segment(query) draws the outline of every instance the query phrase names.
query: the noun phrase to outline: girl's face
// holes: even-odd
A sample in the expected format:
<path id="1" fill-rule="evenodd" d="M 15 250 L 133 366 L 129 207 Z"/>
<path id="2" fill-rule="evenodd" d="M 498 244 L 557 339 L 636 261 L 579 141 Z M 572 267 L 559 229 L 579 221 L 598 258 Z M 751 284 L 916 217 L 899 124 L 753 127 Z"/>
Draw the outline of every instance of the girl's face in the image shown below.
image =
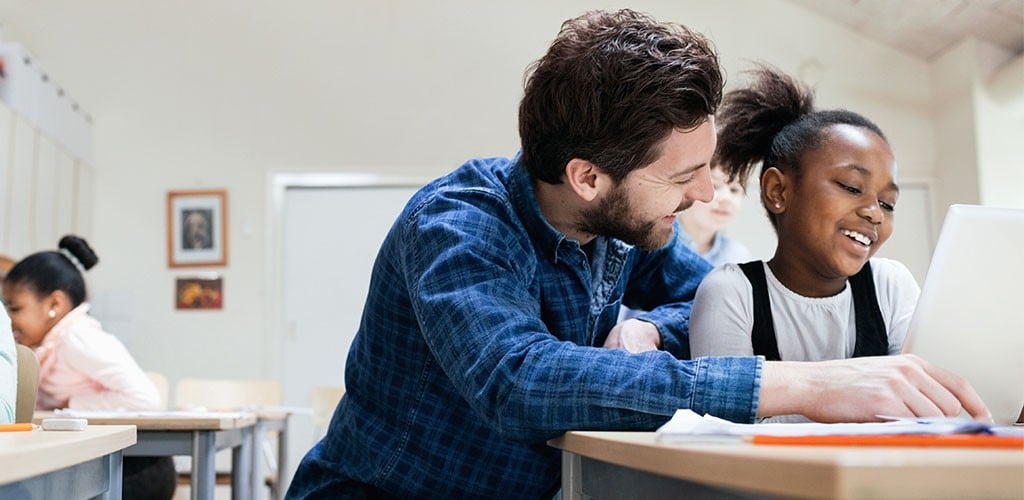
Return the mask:
<path id="1" fill-rule="evenodd" d="M 791 189 L 783 202 L 784 206 L 778 218 L 779 256 L 791 255 L 791 262 L 810 267 L 808 276 L 823 280 L 845 279 L 857 273 L 892 234 L 895 208 L 899 190 L 894 180 L 896 165 L 892 151 L 883 139 L 869 129 L 848 125 L 834 125 L 825 131 L 826 137 L 821 145 L 803 156 L 799 178 L 794 179 L 792 174 L 787 174 Z"/>
<path id="2" fill-rule="evenodd" d="M 45 336 L 59 319 L 58 315 L 51 319 L 48 312 L 56 308 L 55 300 L 52 295 L 41 299 L 37 297 L 34 291 L 27 287 L 4 283 L 2 295 L 10 318 L 15 340 L 21 344 L 34 348 L 40 344 Z"/>

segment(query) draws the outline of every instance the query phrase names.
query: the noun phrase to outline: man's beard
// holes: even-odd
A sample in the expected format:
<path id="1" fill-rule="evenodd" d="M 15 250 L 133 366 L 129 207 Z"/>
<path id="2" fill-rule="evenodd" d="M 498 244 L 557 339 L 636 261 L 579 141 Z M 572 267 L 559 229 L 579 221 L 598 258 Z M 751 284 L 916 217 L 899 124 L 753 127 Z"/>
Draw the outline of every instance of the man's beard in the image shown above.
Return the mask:
<path id="1" fill-rule="evenodd" d="M 626 190 L 617 185 L 607 197 L 600 201 L 597 207 L 590 209 L 585 209 L 577 221 L 577 229 L 585 233 L 614 238 L 646 250 L 655 250 L 663 247 L 672 239 L 673 231 L 671 226 L 661 226 L 660 220 L 650 221 L 644 221 L 637 218 L 633 210 Z"/>

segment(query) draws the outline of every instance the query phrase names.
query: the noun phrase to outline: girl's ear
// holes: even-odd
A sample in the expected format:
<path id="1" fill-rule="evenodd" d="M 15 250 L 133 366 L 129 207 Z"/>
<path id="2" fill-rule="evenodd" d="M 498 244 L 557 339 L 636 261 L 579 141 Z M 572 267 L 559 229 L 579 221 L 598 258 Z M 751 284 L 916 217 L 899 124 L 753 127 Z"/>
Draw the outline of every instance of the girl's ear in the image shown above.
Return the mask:
<path id="1" fill-rule="evenodd" d="M 61 290 L 55 290 L 43 300 L 48 314 L 51 310 L 55 312 L 55 317 L 61 317 L 65 314 L 71 311 L 73 307 L 69 298 L 65 292 Z"/>
<path id="2" fill-rule="evenodd" d="M 565 172 L 567 182 L 576 194 L 582 199 L 587 202 L 593 201 L 606 186 L 610 179 L 595 165 L 588 161 L 576 158 L 572 158 L 566 165 Z"/>
<path id="3" fill-rule="evenodd" d="M 777 215 L 785 212 L 787 199 L 790 190 L 789 179 L 782 171 L 774 167 L 765 170 L 762 175 L 760 184 L 762 201 L 767 210 L 772 213 Z"/>

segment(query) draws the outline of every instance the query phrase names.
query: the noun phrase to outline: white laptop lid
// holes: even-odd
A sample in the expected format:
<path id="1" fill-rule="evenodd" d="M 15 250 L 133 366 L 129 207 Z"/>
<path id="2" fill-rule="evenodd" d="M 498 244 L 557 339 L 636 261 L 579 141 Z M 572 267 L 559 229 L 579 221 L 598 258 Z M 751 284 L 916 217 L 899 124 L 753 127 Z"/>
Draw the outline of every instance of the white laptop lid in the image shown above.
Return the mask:
<path id="1" fill-rule="evenodd" d="M 903 351 L 915 353 L 928 361 L 950 370 L 965 378 L 976 390 L 988 406 L 997 424 L 1011 424 L 1018 419 L 1024 406 L 1024 275 L 1024 210 L 952 204 L 947 213 L 909 330 Z"/>

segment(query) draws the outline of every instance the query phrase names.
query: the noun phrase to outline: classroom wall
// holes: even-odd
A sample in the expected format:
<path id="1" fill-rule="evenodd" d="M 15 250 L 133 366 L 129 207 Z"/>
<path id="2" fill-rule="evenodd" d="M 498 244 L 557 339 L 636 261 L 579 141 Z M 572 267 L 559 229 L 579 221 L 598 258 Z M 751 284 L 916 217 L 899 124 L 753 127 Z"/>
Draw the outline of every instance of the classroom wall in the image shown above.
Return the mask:
<path id="1" fill-rule="evenodd" d="M 936 144 L 937 158 L 935 176 L 938 180 L 935 199 L 937 210 L 952 203 L 981 203 L 989 205 L 1024 208 L 1024 164 L 1020 152 L 1020 138 L 1024 136 L 1024 107 L 1012 101 L 1024 99 L 1024 70 L 1017 76 L 1018 59 L 1024 55 L 1011 53 L 980 40 L 968 38 L 946 51 L 931 63 L 931 71 L 935 89 L 933 112 L 938 140 Z M 1008 76 L 1010 88 L 995 94 L 993 78 L 997 76 Z M 1010 71 L 1010 75 L 1003 75 L 1001 71 Z"/>
<path id="2" fill-rule="evenodd" d="M 516 113 L 526 66 L 544 52 L 563 20 L 592 8 L 621 6 L 616 2 L 526 0 L 507 2 L 385 0 L 368 2 L 313 0 L 300 2 L 183 0 L 172 2 L 136 0 L 0 0 L 5 39 L 23 42 L 90 109 L 95 121 L 95 182 L 94 231 L 87 235 L 102 259 L 89 278 L 96 308 L 110 330 L 122 337 L 145 368 L 163 372 L 173 381 L 184 376 L 257 378 L 273 376 L 279 353 L 269 351 L 267 339 L 284 334 L 269 319 L 279 305 L 268 300 L 266 230 L 269 174 L 284 171 L 342 171 L 437 176 L 476 155 L 513 155 L 518 147 Z M 889 134 L 904 176 L 931 180 L 945 151 L 936 147 L 948 132 L 934 125 L 933 74 L 930 63 L 891 49 L 780 0 L 701 1 L 697 0 L 642 0 L 628 6 L 702 30 L 716 42 L 732 87 L 742 82 L 751 61 L 762 60 L 817 83 L 822 107 L 849 107 L 873 118 Z M 224 276 L 224 310 L 177 312 L 173 307 L 173 280 L 192 271 L 166 268 L 165 192 L 193 188 L 226 188 L 229 194 L 229 265 L 214 269 Z M 944 199 L 977 199 L 977 189 L 955 177 Z M 974 134 L 967 121 L 948 134 Z"/>
<path id="3" fill-rule="evenodd" d="M 976 45 L 978 65 L 974 96 L 977 129 L 979 178 L 982 203 L 988 205 L 1024 208 L 1024 158 L 1022 154 L 1021 142 L 1024 137 L 1024 53 L 1014 54 L 982 41 L 968 40 Z"/>

